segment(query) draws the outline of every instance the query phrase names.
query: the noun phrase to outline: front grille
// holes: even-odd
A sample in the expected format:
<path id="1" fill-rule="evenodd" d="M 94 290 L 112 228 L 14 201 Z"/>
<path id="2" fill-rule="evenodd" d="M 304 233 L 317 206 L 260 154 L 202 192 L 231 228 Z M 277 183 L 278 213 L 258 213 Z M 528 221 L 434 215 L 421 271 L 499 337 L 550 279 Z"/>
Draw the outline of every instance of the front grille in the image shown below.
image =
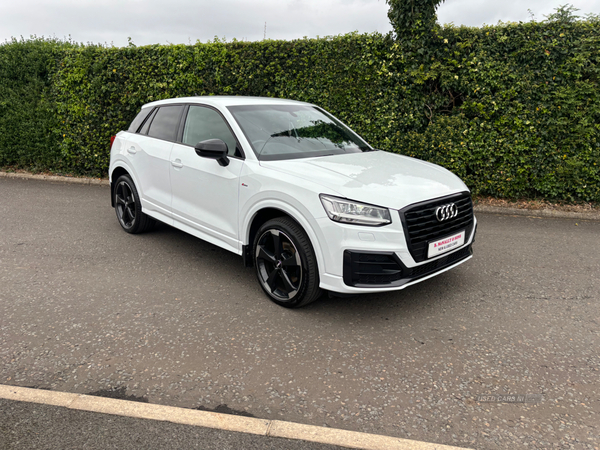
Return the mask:
<path id="1" fill-rule="evenodd" d="M 409 250 L 415 262 L 421 262 L 427 259 L 428 243 L 465 230 L 465 241 L 469 240 L 473 227 L 474 222 L 472 201 L 469 192 L 454 195 L 420 203 L 409 206 L 399 211 Z M 437 208 L 453 202 L 458 208 L 458 215 L 454 218 L 440 223 L 437 219 L 435 213 Z"/>
<path id="2" fill-rule="evenodd" d="M 397 258 L 394 253 L 362 253 L 346 251 L 344 253 L 344 283 L 351 286 L 362 285 L 383 285 L 390 284 L 402 278 L 402 269 Z"/>

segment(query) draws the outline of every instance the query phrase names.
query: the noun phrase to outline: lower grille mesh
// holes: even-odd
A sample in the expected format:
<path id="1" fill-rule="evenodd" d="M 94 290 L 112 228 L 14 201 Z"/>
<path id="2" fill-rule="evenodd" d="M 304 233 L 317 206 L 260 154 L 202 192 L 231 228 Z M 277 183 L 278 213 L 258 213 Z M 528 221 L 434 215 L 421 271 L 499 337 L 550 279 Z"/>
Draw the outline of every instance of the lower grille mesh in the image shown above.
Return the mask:
<path id="1" fill-rule="evenodd" d="M 402 269 L 399 263 L 396 259 L 393 253 L 359 253 L 346 251 L 344 257 L 345 267 L 348 266 L 344 271 L 344 281 L 349 285 L 365 284 L 372 285 L 380 285 L 389 284 L 402 278 Z"/>

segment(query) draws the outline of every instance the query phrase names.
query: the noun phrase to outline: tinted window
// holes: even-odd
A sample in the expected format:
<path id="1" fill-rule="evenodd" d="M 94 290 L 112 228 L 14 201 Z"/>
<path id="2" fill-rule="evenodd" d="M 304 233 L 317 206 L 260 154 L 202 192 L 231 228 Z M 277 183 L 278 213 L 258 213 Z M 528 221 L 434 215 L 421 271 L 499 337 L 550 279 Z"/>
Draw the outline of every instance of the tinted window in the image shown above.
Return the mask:
<path id="1" fill-rule="evenodd" d="M 368 151 L 372 150 L 364 141 L 337 120 L 315 107 L 303 105 L 250 105 L 246 106 L 233 106 L 228 108 L 250 142 L 259 159 L 264 160 L 272 160 L 301 158 Z"/>
<path id="2" fill-rule="evenodd" d="M 228 155 L 240 156 L 239 151 L 236 154 L 237 142 L 233 134 L 222 116 L 217 112 L 209 108 L 197 106 L 190 106 L 186 119 L 183 137 L 183 143 L 194 146 L 202 141 L 210 139 L 220 139 L 226 143 L 228 148 Z"/>
<path id="3" fill-rule="evenodd" d="M 158 110 L 153 119 L 148 132 L 149 136 L 165 140 L 172 141 L 176 141 L 180 117 L 184 107 L 182 106 L 161 106 Z"/>
<path id="4" fill-rule="evenodd" d="M 154 108 L 152 112 L 142 127 L 139 132 L 141 134 L 147 135 L 151 123 L 158 109 Z"/>
<path id="5" fill-rule="evenodd" d="M 141 125 L 152 110 L 152 108 L 145 108 L 140 111 L 140 112 L 131 123 L 129 127 L 128 131 L 136 134 Z"/>

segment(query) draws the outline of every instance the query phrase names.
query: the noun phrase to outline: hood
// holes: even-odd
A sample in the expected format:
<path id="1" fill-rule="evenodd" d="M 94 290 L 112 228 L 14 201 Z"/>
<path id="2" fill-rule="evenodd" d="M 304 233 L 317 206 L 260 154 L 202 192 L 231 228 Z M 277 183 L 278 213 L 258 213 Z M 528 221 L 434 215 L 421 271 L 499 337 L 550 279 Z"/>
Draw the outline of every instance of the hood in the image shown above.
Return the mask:
<path id="1" fill-rule="evenodd" d="M 265 168 L 276 170 L 324 186 L 321 193 L 335 195 L 353 200 L 396 209 L 401 209 L 410 204 L 469 190 L 458 177 L 442 167 L 416 159 L 383 151 L 373 151 L 371 152 L 357 153 L 311 158 L 276 161 L 261 161 L 260 165 Z"/>

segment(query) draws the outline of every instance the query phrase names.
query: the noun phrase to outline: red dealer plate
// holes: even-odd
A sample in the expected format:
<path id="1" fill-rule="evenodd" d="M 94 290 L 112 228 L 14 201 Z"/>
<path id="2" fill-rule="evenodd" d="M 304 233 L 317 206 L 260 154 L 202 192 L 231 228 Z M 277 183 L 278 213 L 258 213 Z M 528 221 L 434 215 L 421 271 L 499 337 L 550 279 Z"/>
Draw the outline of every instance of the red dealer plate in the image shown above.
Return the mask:
<path id="1" fill-rule="evenodd" d="M 429 243 L 428 250 L 428 259 L 445 253 L 458 248 L 464 244 L 465 240 L 465 232 L 464 230 L 456 234 L 436 241 L 434 241 Z"/>

